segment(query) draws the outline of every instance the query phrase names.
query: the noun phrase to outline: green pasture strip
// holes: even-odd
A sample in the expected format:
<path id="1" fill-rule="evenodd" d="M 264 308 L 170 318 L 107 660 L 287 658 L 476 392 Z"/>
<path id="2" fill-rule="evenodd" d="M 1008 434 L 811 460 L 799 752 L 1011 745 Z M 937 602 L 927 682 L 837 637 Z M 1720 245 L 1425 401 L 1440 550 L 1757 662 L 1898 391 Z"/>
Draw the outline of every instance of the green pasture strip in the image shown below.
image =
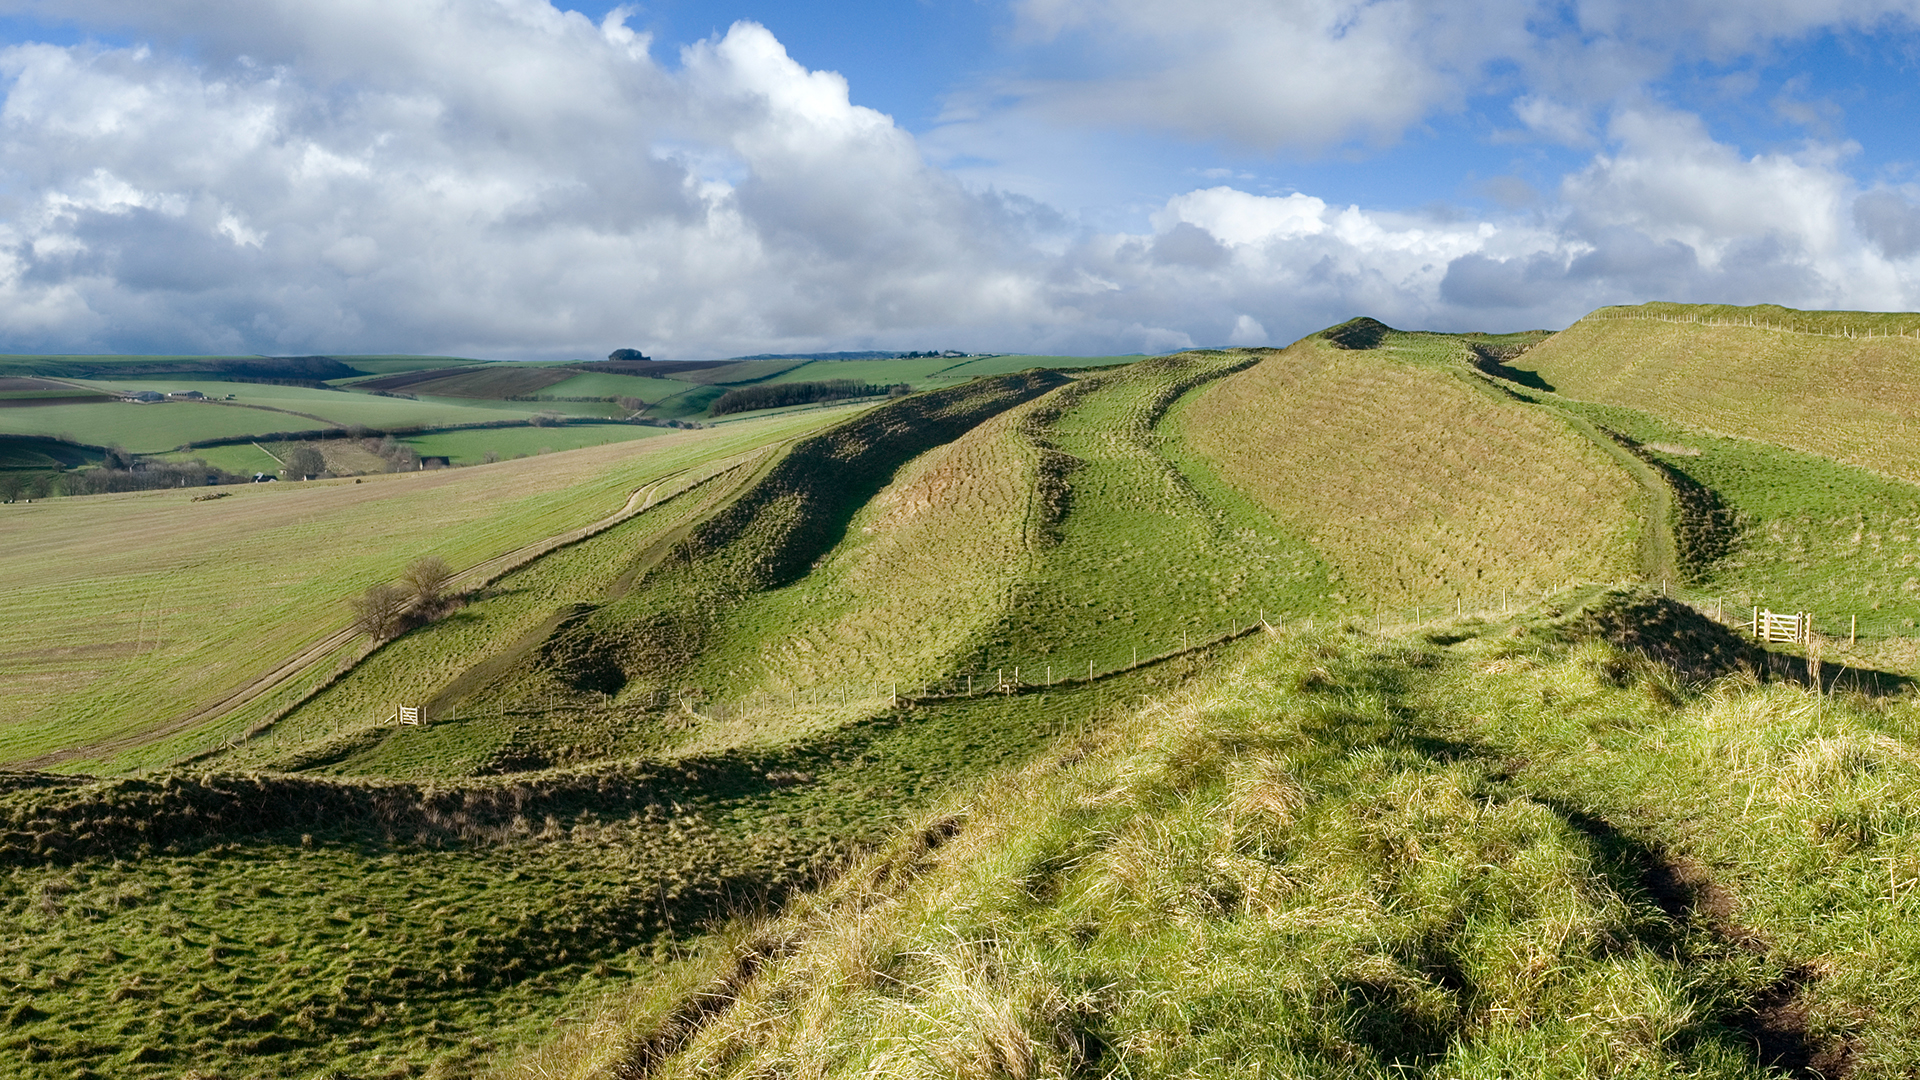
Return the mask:
<path id="1" fill-rule="evenodd" d="M 543 451 L 560 451 L 653 437 L 671 433 L 673 429 L 630 424 L 609 424 L 550 426 L 440 432 L 402 437 L 399 441 L 414 447 L 421 456 L 448 456 L 455 465 L 481 464 L 490 451 L 505 459 L 537 454 Z"/>
<path id="2" fill-rule="evenodd" d="M 1806 786 L 1842 785 L 1849 797 L 1887 786 L 1869 774 L 1824 771 L 1825 747 L 1803 723 L 1765 757 L 1812 762 L 1781 787 L 1747 789 L 1740 723 L 1721 723 L 1677 764 L 1667 743 L 1685 712 L 1632 675 L 1617 687 L 1594 676 L 1601 664 L 1633 664 L 1600 645 L 1552 645 L 1487 626 L 1460 626 L 1455 649 L 1340 632 L 1295 637 L 1087 733 L 1056 753 L 953 797 L 879 851 L 754 931 L 762 962 L 692 1029 L 676 1031 L 646 1063 L 649 1077 L 948 1075 L 956 1062 L 1010 1062 L 1026 1076 L 1498 1077 L 1763 1079 L 1818 1055 L 1849 1055 L 1857 1077 L 1900 1077 L 1914 1058 L 1915 907 L 1872 902 L 1888 881 L 1873 851 L 1847 851 L 1794 824 Z M 665 1002 L 604 1016 L 599 1041 L 572 1037 L 521 1063 L 529 1073 L 559 1077 L 617 1074 L 665 1024 Z M 1798 892 L 1757 921 L 1728 926 L 1704 891 L 1691 905 L 1672 895 L 1672 858 L 1699 857 L 1692 822 L 1727 832 L 1736 866 L 1709 865 L 1746 920 L 1746 888 Z M 1743 688 L 1707 702 L 1793 714 L 1795 690 Z M 1879 758 L 1910 774 L 1914 758 L 1860 733 Z M 1810 1025 L 1793 1028 L 1796 999 L 1811 1004 Z M 1750 1032 L 1777 1033 L 1764 1052 Z"/>
<path id="3" fill-rule="evenodd" d="M 578 374 L 567 380 L 542 389 L 539 394 L 557 397 L 573 396 L 582 397 L 634 397 L 651 404 L 670 394 L 683 392 L 697 384 L 673 378 L 655 378 L 599 372 Z"/>
<path id="4" fill-rule="evenodd" d="M 283 413 L 225 407 L 201 402 L 162 402 L 147 404 L 111 402 L 0 410 L 0 433 L 67 438 L 94 446 L 119 445 L 138 453 L 163 452 L 193 441 L 327 427 L 324 423 Z"/>
<path id="5" fill-rule="evenodd" d="M 281 468 L 280 462 L 271 455 L 252 443 L 242 444 L 199 448 L 151 456 L 159 460 L 178 462 L 204 461 L 211 466 L 241 475 L 262 472 L 276 476 Z M 267 445 L 272 445 L 270 440 L 262 440 Z"/>
<path id="6" fill-rule="evenodd" d="M 1729 552 L 1708 565 L 1706 579 L 1691 587 L 1694 593 L 1719 599 L 1732 615 L 1745 619 L 1753 606 L 1815 613 L 1822 633 L 1846 635 L 1849 617 L 1856 617 L 1861 635 L 1876 639 L 1914 639 L 1920 605 L 1920 487 L 1811 454 L 1750 439 L 1730 438 L 1695 430 L 1633 410 L 1563 400 L 1564 407 L 1641 442 L 1645 452 L 1719 495 L 1730 512 Z M 1892 643 L 1910 653 L 1912 644 Z"/>
<path id="7" fill-rule="evenodd" d="M 196 707 L 346 623 L 343 599 L 425 555 L 440 555 L 457 569 L 614 512 L 639 483 L 680 465 L 682 456 L 738 452 L 819 422 L 810 417 L 610 445 L 482 467 L 336 481 L 230 487 L 233 498 L 190 504 L 187 493 L 168 491 L 71 498 L 8 506 L 9 528 L 0 533 L 0 573 L 16 585 L 0 596 L 0 664 L 10 677 L 0 688 L 0 761 L 15 761 L 143 728 Z"/>
<path id="8" fill-rule="evenodd" d="M 363 817 L 222 837 L 67 865 L 18 863 L 0 871 L 0 917 L 27 932 L 0 938 L 0 979 L 8 988 L 7 1026 L 0 1029 L 0 1077 L 69 1077 L 82 1068 L 124 1078 L 175 1077 L 188 1068 L 237 1077 L 307 1075 L 341 1069 L 399 1074 L 472 1075 L 547 1040 L 634 983 L 686 985 L 685 964 L 724 956 L 727 940 L 709 935 L 733 915 L 813 881 L 818 871 L 920 816 L 956 784 L 1021 764 L 1055 740 L 1192 675 L 1191 663 L 1055 694 L 955 703 L 868 718 L 830 736 L 764 752 L 613 766 L 601 785 L 546 773 L 526 780 L 528 816 L 468 824 L 460 795 L 428 790 L 452 811 L 432 819 L 455 833 L 416 844 Z M 39 820 L 36 801 L 74 797 L 28 791 L 0 795 L 10 821 Z M 116 820 L 122 812 L 107 791 L 98 810 Z M 218 788 L 224 776 L 188 780 Z"/>
<path id="9" fill-rule="evenodd" d="M 1324 569 L 1312 549 L 1276 530 L 1270 519 L 1208 477 L 1200 488 L 1170 459 L 1165 446 L 1178 442 L 1177 427 L 1163 426 L 1161 412 L 1182 392 L 1206 393 L 1205 385 L 1256 359 L 1248 353 L 1179 354 L 1084 378 L 1060 393 L 1061 412 L 1029 428 L 1027 437 L 1045 441 L 1065 487 L 1064 497 L 1036 491 L 1028 528 L 1041 535 L 1029 569 L 1013 587 L 1002 619 L 978 638 L 966 669 L 995 673 L 1018 666 L 1027 681 L 1050 665 L 1063 674 L 1115 668 L 1257 620 L 1263 607 L 1272 612 L 1320 610 Z"/>

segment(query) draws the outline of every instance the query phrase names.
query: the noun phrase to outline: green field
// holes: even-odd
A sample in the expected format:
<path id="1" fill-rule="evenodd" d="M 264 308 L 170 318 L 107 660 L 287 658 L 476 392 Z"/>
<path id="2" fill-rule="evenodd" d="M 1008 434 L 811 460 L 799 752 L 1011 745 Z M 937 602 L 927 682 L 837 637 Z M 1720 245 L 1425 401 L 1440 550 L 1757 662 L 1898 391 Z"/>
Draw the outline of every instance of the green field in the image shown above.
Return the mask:
<path id="1" fill-rule="evenodd" d="M 342 599 L 424 555 L 437 554 L 459 568 L 618 510 L 630 491 L 653 476 L 785 437 L 829 419 L 819 414 L 710 432 L 686 432 L 473 468 L 350 480 L 242 486 L 229 498 L 198 504 L 176 490 L 49 500 L 4 508 L 9 524 L 0 537 L 0 574 L 14 584 L 0 600 L 0 716 L 0 760 L 20 762 L 49 752 L 131 732 L 185 712 L 347 623 Z M 181 749 L 171 744 L 147 749 L 143 760 L 164 761 Z"/>
<path id="2" fill-rule="evenodd" d="M 587 397 L 634 397 L 651 405 L 669 395 L 684 392 L 696 384 L 673 378 L 650 378 L 601 372 L 577 374 L 566 380 L 547 387 L 541 393 L 556 397 L 570 396 Z"/>
<path id="3" fill-rule="evenodd" d="M 471 467 L 230 489 L 55 499 L 0 506 L 0 758 L 50 771 L 0 773 L 0 922 L 0 1077 L 960 1077 L 1895 1078 L 1920 1059 L 1920 701 L 1920 487 L 1848 459 L 1844 429 L 1820 448 L 1794 432 L 1885 425 L 1845 403 L 1800 403 L 1780 440 L 1729 436 L 1703 416 L 1753 407 L 1741 377 L 1679 365 L 1742 334 L 1800 335 L 1805 363 L 1916 340 L 1903 317 L 1664 307 L 1601 312 L 1559 335 L 1406 333 L 1360 318 L 1280 350 L 1197 350 L 1165 357 L 755 361 L 668 382 L 595 372 L 540 387 L 547 396 L 641 396 L 653 417 L 701 417 L 729 379 L 908 381 L 920 392 L 887 401 L 771 412 L 684 431 L 612 423 L 417 433 L 408 446 Z M 550 537 L 435 617 L 382 643 L 345 635 L 345 598 L 431 553 L 460 568 Z M 529 415 L 548 404 L 211 383 L 248 399 Z M 1768 654 L 1710 618 L 1752 605 L 1815 610 L 1827 635 Z M 1640 341 L 1679 374 L 1588 385 Z M 461 392 L 507 393 L 538 366 L 505 364 L 451 377 Z M 383 470 L 377 439 L 316 442 L 336 468 Z M 20 468 L 66 444 L 0 440 Z M 589 535 L 570 531 L 611 515 L 641 490 L 645 509 Z M 244 470 L 265 452 L 239 445 L 208 452 Z M 275 682 L 261 676 L 308 649 L 323 656 Z M 1863 615 L 1854 648 L 1832 636 L 1849 607 Z M 195 710 L 256 682 L 244 704 Z"/>
<path id="4" fill-rule="evenodd" d="M 413 447 L 423 456 L 448 456 L 455 465 L 480 464 L 490 452 L 502 459 L 647 438 L 669 433 L 674 429 L 615 423 L 544 428 L 513 428 L 442 432 L 406 437 L 401 441 Z"/>
<path id="5" fill-rule="evenodd" d="M 489 422 L 529 417 L 541 407 L 530 403 L 486 403 L 402 399 L 297 387 L 195 380 L 120 380 L 87 384 L 112 391 L 154 390 L 162 393 L 196 390 L 217 401 L 166 401 L 149 404 L 122 403 L 0 409 L 0 432 L 35 435 L 70 435 L 82 443 L 121 446 L 139 453 L 168 451 L 192 441 L 356 425 L 379 429 Z"/>

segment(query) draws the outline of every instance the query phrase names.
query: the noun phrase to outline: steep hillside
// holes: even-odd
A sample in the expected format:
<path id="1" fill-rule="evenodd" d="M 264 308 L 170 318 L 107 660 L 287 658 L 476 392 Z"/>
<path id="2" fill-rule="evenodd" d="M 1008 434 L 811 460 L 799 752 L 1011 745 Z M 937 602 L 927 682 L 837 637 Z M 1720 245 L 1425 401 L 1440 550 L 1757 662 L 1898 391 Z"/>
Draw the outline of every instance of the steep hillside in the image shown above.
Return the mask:
<path id="1" fill-rule="evenodd" d="M 1344 348 L 1323 336 L 1310 337 L 1199 395 L 1174 418 L 1184 441 L 1226 481 L 1268 510 L 1283 532 L 1308 539 L 1329 566 L 1327 589 L 1351 611 L 1369 611 L 1373 602 L 1447 601 L 1580 579 L 1610 581 L 1634 574 L 1643 498 L 1631 477 L 1605 450 L 1555 416 L 1485 389 L 1463 372 L 1469 353 L 1460 338 L 1383 330 L 1366 348 Z"/>
<path id="2" fill-rule="evenodd" d="M 1288 638 L 958 796 L 784 916 L 737 931 L 736 946 L 673 994 L 650 994 L 575 1029 L 521 1068 L 544 1076 L 1228 1077 L 1896 1077 L 1920 1057 L 1920 1013 L 1911 988 L 1920 919 L 1910 896 L 1919 774 L 1912 703 L 1849 702 L 1816 714 L 1811 691 L 1737 675 L 1700 694 L 1659 664 L 1591 637 L 1589 628 L 1632 622 L 1680 649 L 1720 632 L 1684 610 L 1646 624 L 1659 599 L 1600 595 L 1587 608 L 1511 624 L 1450 626 L 1446 646 L 1339 632 Z"/>
<path id="3" fill-rule="evenodd" d="M 1647 303 L 1636 307 L 1602 308 L 1536 347 L 1514 362 L 1566 397 L 1634 408 L 1696 429 L 1790 447 L 1912 482 L 1920 482 L 1920 380 L 1920 315 L 1796 311 L 1769 305 L 1751 308 Z"/>

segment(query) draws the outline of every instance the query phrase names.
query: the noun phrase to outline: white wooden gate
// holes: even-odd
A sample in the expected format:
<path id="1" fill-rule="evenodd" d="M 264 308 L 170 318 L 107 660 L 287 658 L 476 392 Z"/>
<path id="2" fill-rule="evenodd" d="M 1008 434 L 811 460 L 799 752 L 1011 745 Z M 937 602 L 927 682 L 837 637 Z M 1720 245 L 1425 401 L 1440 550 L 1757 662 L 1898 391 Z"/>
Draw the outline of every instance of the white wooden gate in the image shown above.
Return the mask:
<path id="1" fill-rule="evenodd" d="M 1786 614 L 1756 609 L 1752 631 L 1759 640 L 1767 642 L 1800 643 L 1806 642 L 1811 631 L 1811 614 L 1804 612 Z"/>

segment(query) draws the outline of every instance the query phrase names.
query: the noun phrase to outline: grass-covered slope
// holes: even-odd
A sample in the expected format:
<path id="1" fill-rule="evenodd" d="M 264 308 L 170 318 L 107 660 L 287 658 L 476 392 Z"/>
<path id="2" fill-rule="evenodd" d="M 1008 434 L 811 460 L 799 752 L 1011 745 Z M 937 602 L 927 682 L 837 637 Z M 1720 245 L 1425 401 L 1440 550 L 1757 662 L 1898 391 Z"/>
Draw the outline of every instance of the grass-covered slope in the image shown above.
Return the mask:
<path id="1" fill-rule="evenodd" d="M 1805 312 L 1771 306 L 1740 308 L 1702 305 L 1650 304 L 1598 310 L 1529 351 L 1515 366 L 1533 371 L 1549 387 L 1568 397 L 1637 409 L 1693 428 L 1790 447 L 1912 482 L 1920 482 L 1920 446 L 1913 420 L 1920 411 L 1920 315 L 1849 312 Z"/>
<path id="2" fill-rule="evenodd" d="M 604 601 L 575 611 L 524 658 L 466 691 L 475 711 L 539 701 L 651 700 L 662 691 L 706 700 L 764 674 L 753 671 L 737 678 L 718 657 L 753 654 L 788 628 L 756 620 L 755 596 L 800 582 L 848 536 L 857 513 L 915 457 L 956 440 L 988 419 L 1065 382 L 1050 372 L 983 380 L 902 400 L 795 443 L 731 500 L 617 579 Z"/>
<path id="3" fill-rule="evenodd" d="M 659 987 L 565 1036 L 520 1068 L 547 1076 L 1229 1077 L 1897 1077 L 1920 1058 L 1920 907 L 1916 907 L 1916 715 L 1911 702 L 1825 701 L 1804 689 L 1736 674 L 1699 686 L 1578 630 L 1658 603 L 1602 596 L 1592 612 L 1547 613 L 1532 624 L 1451 627 L 1440 644 L 1341 632 L 1283 639 L 1249 662 L 1137 710 L 949 803 L 784 916 L 744 931 L 704 982 L 688 971 L 677 999 Z"/>
<path id="4" fill-rule="evenodd" d="M 1311 541 L 1329 567 L 1327 589 L 1352 610 L 1368 610 L 1373 602 L 1405 603 L 1485 596 L 1503 588 L 1532 589 L 1573 579 L 1612 581 L 1634 573 L 1643 497 L 1627 470 L 1562 419 L 1485 389 L 1463 373 L 1468 349 L 1456 336 L 1393 333 L 1383 328 L 1359 349 L 1314 336 L 1200 394 L 1176 415 L 1182 438 L 1228 482 L 1269 511 L 1282 531 Z"/>
<path id="5" fill-rule="evenodd" d="M 1193 664 L 1171 664 L 1056 694 L 945 703 L 885 713 L 779 747 L 467 781 L 348 780 L 216 771 L 101 782 L 16 774 L 0 790 L 0 1077 L 444 1077 L 480 1075 L 548 1039 L 555 1028 L 598 1011 L 605 997 L 633 986 L 667 987 L 702 971 L 717 946 L 708 929 L 814 881 L 852 850 L 877 843 L 931 806 L 953 784 L 1019 765 L 1062 732 L 1102 723 L 1121 703 L 1164 690 L 1193 672 Z"/>
<path id="6" fill-rule="evenodd" d="M 437 554 L 458 569 L 614 512 L 648 479 L 801 433 L 832 418 L 810 414 L 458 470 L 336 481 L 247 486 L 213 502 L 192 502 L 190 492 L 164 491 L 46 500 L 0 507 L 0 574 L 9 584 L 0 594 L 0 761 L 15 762 L 162 723 L 247 681 L 349 621 L 343 598 L 395 575 L 414 558 Z M 169 761 L 183 750 L 173 745 L 153 761 Z"/>

